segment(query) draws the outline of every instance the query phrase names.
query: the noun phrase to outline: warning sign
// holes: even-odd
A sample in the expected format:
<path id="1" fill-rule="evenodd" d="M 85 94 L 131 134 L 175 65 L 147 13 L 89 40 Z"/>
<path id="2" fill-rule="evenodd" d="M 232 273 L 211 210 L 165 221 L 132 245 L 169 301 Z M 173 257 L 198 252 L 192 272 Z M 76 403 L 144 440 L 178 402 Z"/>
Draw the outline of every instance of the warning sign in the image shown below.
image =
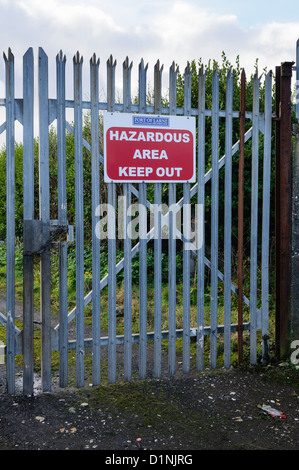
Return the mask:
<path id="1" fill-rule="evenodd" d="M 105 112 L 104 117 L 104 178 L 106 182 L 114 181 L 119 182 L 195 182 L 195 118 L 183 116 L 168 116 L 129 114 L 125 113 L 113 113 Z"/>

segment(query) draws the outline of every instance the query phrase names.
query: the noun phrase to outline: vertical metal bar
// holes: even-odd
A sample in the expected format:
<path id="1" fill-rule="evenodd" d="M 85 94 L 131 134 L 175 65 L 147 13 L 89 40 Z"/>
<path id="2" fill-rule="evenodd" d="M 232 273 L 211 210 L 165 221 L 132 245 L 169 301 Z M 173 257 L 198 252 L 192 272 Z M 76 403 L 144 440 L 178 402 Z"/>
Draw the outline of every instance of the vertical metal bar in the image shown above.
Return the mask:
<path id="1" fill-rule="evenodd" d="M 280 79 L 280 112 L 279 116 L 280 120 L 278 166 L 279 178 L 278 182 L 279 186 L 279 224 L 277 228 L 279 235 L 276 256 L 279 256 L 278 266 L 279 272 L 279 282 L 276 289 L 279 293 L 279 310 L 278 314 L 279 328 L 279 351 L 280 357 L 288 357 L 290 347 L 289 343 L 290 315 L 290 283 L 291 270 L 292 206 L 292 139 L 291 102 L 291 94 L 292 62 L 285 62 L 281 64 Z"/>
<path id="2" fill-rule="evenodd" d="M 219 171 L 218 167 L 219 155 L 219 76 L 216 69 L 213 74 L 212 85 L 213 89 L 212 90 L 212 204 L 211 227 L 211 332 L 210 355 L 210 364 L 211 368 L 215 368 L 217 363 L 217 332 L 218 310 L 218 229 L 219 189 Z"/>
<path id="3" fill-rule="evenodd" d="M 277 66 L 275 69 L 275 282 L 276 286 L 275 301 L 276 306 L 275 317 L 275 347 L 276 355 L 279 356 L 280 352 L 280 310 L 281 306 L 280 297 L 280 224 L 280 98 L 281 94 L 280 85 L 281 85 L 280 81 L 281 67 Z"/>
<path id="4" fill-rule="evenodd" d="M 59 381 L 60 387 L 66 387 L 68 380 L 68 332 L 67 309 L 67 284 L 68 280 L 67 273 L 67 248 L 68 250 L 67 242 L 59 242 L 59 285 L 60 283 L 59 292 L 59 319 L 60 324 L 59 329 Z"/>
<path id="5" fill-rule="evenodd" d="M 40 218 L 45 224 L 49 224 L 50 218 L 50 210 L 49 169 L 49 116 L 48 93 L 48 59 L 42 48 L 39 48 L 39 120 L 40 127 L 39 136 L 39 176 Z M 41 350 L 42 373 L 42 385 L 43 391 L 51 391 L 51 314 L 50 310 L 51 292 L 51 269 L 50 248 L 48 245 L 41 255 L 41 300 L 42 344 Z"/>
<path id="6" fill-rule="evenodd" d="M 115 199 L 116 197 L 115 184 L 110 182 L 108 185 L 108 270 L 109 274 L 108 289 L 108 337 L 109 335 L 108 344 L 108 379 L 109 383 L 114 383 L 116 380 L 116 239 L 115 216 Z"/>
<path id="7" fill-rule="evenodd" d="M 257 257 L 258 235 L 258 175 L 259 153 L 259 92 L 260 80 L 256 71 L 253 81 L 253 115 L 252 156 L 252 171 L 251 194 L 251 256 L 250 279 L 250 363 L 255 365 L 257 357 L 256 343 L 257 333 Z"/>
<path id="8" fill-rule="evenodd" d="M 162 265 L 161 261 L 162 257 L 162 238 L 161 240 L 162 233 L 161 229 L 162 193 L 162 187 L 161 183 L 155 183 L 154 188 L 154 198 L 156 215 L 155 220 L 154 258 L 154 376 L 159 378 L 161 374 L 161 327 L 162 308 L 161 304 L 162 288 Z M 155 66 L 154 73 L 154 110 L 155 114 L 160 114 L 161 110 L 162 80 L 163 65 L 160 69 L 160 62 L 158 60 Z"/>
<path id="9" fill-rule="evenodd" d="M 265 120 L 264 143 L 264 154 L 263 177 L 263 211 L 262 234 L 262 327 L 263 349 L 263 358 L 264 362 L 267 362 L 269 355 L 269 248 L 270 226 L 270 190 L 271 168 L 271 145 L 272 123 L 272 73 L 271 71 L 266 75 L 265 86 L 265 101 L 264 110 Z"/>
<path id="10" fill-rule="evenodd" d="M 84 214 L 83 191 L 83 152 L 82 119 L 82 67 L 83 59 L 77 52 L 73 59 L 74 77 L 74 114 L 75 136 L 75 203 L 76 225 L 76 379 L 78 388 L 84 386 L 84 358 L 85 354 L 84 347 Z"/>
<path id="11" fill-rule="evenodd" d="M 126 59 L 123 63 L 123 96 L 124 112 L 126 113 L 130 113 L 131 111 L 131 74 L 133 62 L 129 63 L 129 59 L 127 56 Z"/>
<path id="12" fill-rule="evenodd" d="M 33 51 L 31 47 L 24 56 L 23 61 L 23 197 L 23 220 L 34 220 L 34 137 L 33 133 L 34 95 L 34 74 Z M 33 353 L 33 330 L 34 312 L 33 299 L 34 295 L 33 290 L 34 273 L 33 270 L 33 256 L 24 255 L 23 258 L 23 391 L 25 395 L 33 395 L 33 372 L 34 368 Z"/>
<path id="13" fill-rule="evenodd" d="M 39 190 L 40 194 L 40 218 L 45 221 L 49 220 L 50 207 L 49 200 L 50 196 L 49 191 L 49 146 L 48 117 L 49 112 L 48 99 L 48 60 L 47 56 L 42 48 L 39 48 L 39 101 L 40 123 L 40 128 L 39 132 L 40 136 L 40 186 Z"/>
<path id="14" fill-rule="evenodd" d="M 100 203 L 100 181 L 99 158 L 100 149 L 99 148 L 99 111 L 98 107 L 99 95 L 99 65 L 100 61 L 96 59 L 95 53 L 90 60 L 90 85 L 91 107 L 91 160 L 92 182 L 92 251 L 93 255 L 92 260 L 92 339 L 93 337 L 92 348 L 93 357 L 92 367 L 93 385 L 100 385 L 101 377 L 101 320 L 100 316 L 101 312 L 100 299 L 101 301 L 100 280 L 100 240 L 96 234 L 96 227 L 100 219 L 98 213 L 97 208 Z"/>
<path id="15" fill-rule="evenodd" d="M 154 376 L 159 378 L 161 375 L 161 317 L 162 314 L 161 309 L 161 301 L 162 289 L 161 285 L 162 281 L 162 268 L 161 261 L 162 257 L 161 222 L 162 201 L 161 196 L 161 183 L 155 183 L 154 188 L 155 216 L 155 228 L 154 251 Z"/>
<path id="16" fill-rule="evenodd" d="M 34 106 L 34 66 L 33 49 L 29 48 L 23 58 L 23 148 L 23 154 L 24 164 L 27 168 L 24 178 L 23 186 L 24 188 L 24 196 L 23 209 L 24 219 L 32 220 L 34 217 L 34 135 L 33 128 Z"/>
<path id="17" fill-rule="evenodd" d="M 245 104 L 246 82 L 246 76 L 244 68 L 241 74 L 240 92 L 239 135 L 239 164 L 238 187 L 238 361 L 240 365 L 243 360 L 243 243 L 244 221 L 244 153 L 245 117 Z"/>
<path id="18" fill-rule="evenodd" d="M 147 360 L 147 235 L 147 220 L 146 197 L 146 183 L 139 183 L 139 216 L 140 220 L 139 229 L 140 246 L 139 251 L 139 288 L 140 292 L 139 299 L 140 303 L 139 314 L 139 376 L 142 380 L 146 378 Z M 148 63 L 145 68 L 143 58 L 139 66 L 139 113 L 143 113 L 146 112 L 146 78 Z"/>
<path id="19" fill-rule="evenodd" d="M 15 299 L 15 162 L 14 141 L 15 129 L 14 122 L 15 118 L 14 113 L 14 56 L 9 48 L 7 57 L 4 53 L 6 72 L 6 258 L 6 289 L 7 337 L 7 354 L 6 358 L 7 364 L 7 385 L 9 394 L 15 394 Z"/>
<path id="20" fill-rule="evenodd" d="M 130 211 L 131 201 L 131 193 L 129 184 L 123 184 L 124 202 L 124 380 L 130 380 L 132 375 L 132 275 L 131 238 L 131 233 L 128 233 L 128 226 L 130 222 L 130 215 L 127 213 Z M 123 94 L 124 112 L 131 112 L 131 79 L 132 61 L 130 65 L 128 57 L 127 57 L 123 64 Z"/>
<path id="21" fill-rule="evenodd" d="M 139 242 L 140 246 L 139 253 L 139 300 L 140 304 L 139 311 L 139 375 L 141 379 L 146 379 L 147 361 L 147 221 L 146 198 L 146 183 L 141 183 L 139 186 L 139 218 L 140 222 L 139 227 Z"/>
<path id="22" fill-rule="evenodd" d="M 147 77 L 148 63 L 145 67 L 144 65 L 144 61 L 142 58 L 141 61 L 139 65 L 139 88 L 138 92 L 139 100 L 139 113 L 146 113 L 146 106 L 147 108 L 146 101 L 146 81 Z"/>
<path id="23" fill-rule="evenodd" d="M 183 248 L 183 372 L 187 374 L 190 370 L 190 248 L 191 226 L 190 188 L 190 182 L 183 183 L 183 233 L 184 237 Z M 190 65 L 188 62 L 184 75 L 184 115 L 188 117 L 191 113 L 191 84 L 192 70 L 190 69 Z"/>
<path id="24" fill-rule="evenodd" d="M 197 284 L 197 370 L 202 371 L 204 368 L 204 302 L 205 280 L 205 232 L 204 228 L 205 218 L 205 183 L 204 179 L 205 175 L 205 84 L 206 76 L 202 66 L 199 71 L 198 86 L 198 205 L 200 212 L 198 215 L 198 224 L 197 228 L 198 234 L 198 240 L 197 265 L 198 269 Z"/>
<path id="25" fill-rule="evenodd" d="M 176 370 L 176 214 L 175 210 L 176 198 L 176 183 L 169 183 L 169 241 L 168 239 L 169 246 L 169 327 L 169 336 L 168 359 L 168 369 L 170 375 L 174 375 Z M 169 107 L 171 116 L 176 114 L 176 89 L 178 68 L 175 68 L 175 63 L 173 62 L 169 72 Z"/>
<path id="26" fill-rule="evenodd" d="M 230 70 L 227 76 L 226 101 L 226 114 L 225 155 L 225 202 L 224 253 L 224 367 L 229 368 L 231 361 L 231 349 L 230 345 L 231 339 L 231 257 L 231 238 L 232 216 L 232 124 L 233 102 L 233 82 L 234 78 Z"/>
<path id="27" fill-rule="evenodd" d="M 65 68 L 66 58 L 61 51 L 56 57 L 57 75 L 57 146 L 58 174 L 58 219 L 60 225 L 67 225 L 67 213 L 66 168 L 66 154 L 65 131 Z"/>
<path id="28" fill-rule="evenodd" d="M 184 237 L 183 248 L 183 372 L 187 374 L 190 370 L 190 251 L 191 219 L 190 196 L 190 183 L 183 183 L 183 233 Z"/>
<path id="29" fill-rule="evenodd" d="M 115 225 L 116 190 L 115 183 L 108 183 L 108 270 L 109 274 L 108 289 L 108 333 L 109 337 L 108 344 L 108 379 L 109 383 L 114 383 L 116 380 L 116 234 Z M 113 112 L 115 100 L 115 74 L 116 60 L 114 63 L 111 55 L 107 63 L 107 94 L 108 112 Z"/>
<path id="30" fill-rule="evenodd" d="M 66 58 L 61 52 L 56 56 L 57 78 L 57 152 L 58 174 L 58 221 L 60 225 L 67 225 L 67 204 L 66 181 L 66 153 L 65 130 L 65 68 Z M 59 319 L 60 323 L 59 332 L 59 382 L 61 387 L 66 387 L 68 378 L 68 320 L 67 322 L 68 306 L 67 277 L 67 242 L 59 242 Z"/>
<path id="31" fill-rule="evenodd" d="M 176 66 L 174 60 L 169 71 L 169 111 L 170 115 L 176 115 L 177 109 L 177 75 L 179 70 Z"/>
<path id="32" fill-rule="evenodd" d="M 169 335 L 168 358 L 168 369 L 170 375 L 174 375 L 176 370 L 176 213 L 175 209 L 176 199 L 176 183 L 170 183 L 169 186 L 169 275 Z"/>
<path id="33" fill-rule="evenodd" d="M 131 200 L 131 192 L 128 184 L 124 184 L 123 190 L 124 198 L 124 232 L 125 230 L 124 239 L 124 380 L 130 380 L 132 375 L 132 277 L 131 238 L 131 231 L 129 230 L 129 226 L 131 218 L 130 216 Z"/>

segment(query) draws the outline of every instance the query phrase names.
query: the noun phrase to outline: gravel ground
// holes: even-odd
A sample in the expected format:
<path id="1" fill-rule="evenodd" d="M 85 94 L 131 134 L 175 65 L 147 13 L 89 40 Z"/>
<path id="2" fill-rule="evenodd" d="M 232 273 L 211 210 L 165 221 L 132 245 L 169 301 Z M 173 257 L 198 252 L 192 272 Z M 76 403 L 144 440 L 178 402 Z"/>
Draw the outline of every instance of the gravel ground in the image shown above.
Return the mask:
<path id="1" fill-rule="evenodd" d="M 53 385 L 51 393 L 40 393 L 40 378 L 36 376 L 36 387 L 33 396 L 27 397 L 22 394 L 21 371 L 17 378 L 16 394 L 12 397 L 6 393 L 6 370 L 4 365 L 0 365 L 0 450 L 94 450 L 119 452 L 123 455 L 136 455 L 136 451 L 146 450 L 150 452 L 191 452 L 195 454 L 197 450 L 299 450 L 299 371 L 286 364 L 274 364 L 263 366 L 210 370 L 199 373 L 192 368 L 190 374 L 183 374 L 178 361 L 176 377 L 170 378 L 167 373 L 167 355 L 163 356 L 162 379 L 156 380 L 149 374 L 147 380 L 138 380 L 138 348 L 133 347 L 133 378 L 131 382 L 123 382 L 122 377 L 123 351 L 118 350 L 118 378 L 115 384 L 104 383 L 96 387 L 88 386 L 90 378 L 86 377 L 86 386 L 80 389 L 70 386 L 65 390 L 57 387 L 58 379 L 53 372 Z M 285 413 L 285 418 L 276 418 L 264 413 L 260 407 L 263 403 Z M 149 343 L 148 351 L 149 371 L 153 362 L 153 346 Z M 107 348 L 103 352 L 103 363 L 107 358 Z"/>
<path id="2" fill-rule="evenodd" d="M 283 378 L 284 383 L 278 383 L 275 368 L 251 368 L 209 371 L 171 378 L 138 380 L 94 387 L 87 386 L 81 389 L 72 388 L 65 390 L 54 387 L 52 393 L 35 393 L 32 397 L 27 397 L 18 392 L 12 397 L 5 392 L 5 370 L 2 365 L 0 385 L 0 450 L 91 450 L 124 451 L 145 450 L 154 451 L 239 450 L 299 450 L 299 388 L 297 378 L 289 380 L 289 375 L 295 373 L 285 368 L 282 375 L 279 366 L 279 379 Z M 264 413 L 258 406 L 265 404 L 284 412 L 286 418 L 276 418 Z"/>

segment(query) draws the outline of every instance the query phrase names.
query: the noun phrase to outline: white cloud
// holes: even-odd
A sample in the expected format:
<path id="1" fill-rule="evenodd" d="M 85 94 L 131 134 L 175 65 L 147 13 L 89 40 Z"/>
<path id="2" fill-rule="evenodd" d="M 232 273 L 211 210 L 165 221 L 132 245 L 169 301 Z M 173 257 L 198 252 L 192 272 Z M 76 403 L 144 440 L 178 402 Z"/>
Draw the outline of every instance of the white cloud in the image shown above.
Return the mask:
<path id="1" fill-rule="evenodd" d="M 259 26 L 250 29 L 250 34 L 252 35 L 253 45 L 256 48 L 257 52 L 261 52 L 265 57 L 269 59 L 269 53 L 271 57 L 280 56 L 281 60 L 290 60 L 295 57 L 295 45 L 299 35 L 299 20 L 298 22 L 282 23 L 275 22 Z"/>
<path id="2" fill-rule="evenodd" d="M 79 34 L 78 28 L 88 28 L 90 34 L 100 30 L 104 32 L 106 31 L 119 33 L 123 31 L 122 27 L 118 26 L 110 15 L 106 14 L 104 10 L 91 4 L 87 7 L 85 2 L 64 2 L 56 0 L 49 0 L 45 1 L 35 0 L 15 0 L 15 4 L 25 12 L 30 17 L 34 20 L 47 20 L 53 29 L 58 30 L 65 27 L 67 31 L 77 31 Z"/>
<path id="3" fill-rule="evenodd" d="M 237 17 L 234 15 L 221 15 L 210 13 L 203 9 L 192 4 L 187 4 L 181 1 L 176 1 L 172 3 L 170 11 L 165 12 L 164 16 L 160 16 L 156 18 L 156 27 L 159 29 L 166 40 L 175 40 L 177 43 L 180 38 L 192 38 L 200 35 L 207 34 L 219 30 L 223 27 L 232 26 L 232 25 L 237 26 Z"/>
<path id="4" fill-rule="evenodd" d="M 236 34 L 243 33 L 235 15 L 221 15 L 208 13 L 207 11 L 193 4 L 187 4 L 182 1 L 177 1 L 172 3 L 170 10 L 166 12 L 163 16 L 159 15 L 155 19 L 154 27 L 159 33 L 161 40 L 161 52 L 164 56 L 181 63 L 185 63 L 189 60 L 202 58 L 205 60 L 212 58 L 219 58 L 223 50 L 228 46 L 230 48 Z"/>
<path id="5" fill-rule="evenodd" d="M 216 9 L 217 2 L 199 2 L 195 0 L 95 0 L 0 0 L 1 28 L 0 32 L 1 46 L 5 53 L 10 46 L 15 56 L 16 96 L 22 96 L 22 57 L 28 47 L 33 47 L 37 65 L 37 47 L 42 46 L 49 58 L 50 96 L 55 93 L 56 77 L 55 61 L 56 55 L 61 48 L 67 59 L 67 97 L 72 100 L 72 59 L 77 50 L 83 55 L 84 100 L 89 95 L 89 60 L 94 51 L 100 59 L 100 85 L 102 93 L 105 94 L 106 62 L 110 55 L 117 60 L 116 79 L 117 93 L 121 98 L 122 90 L 122 64 L 126 57 L 133 61 L 132 80 L 132 91 L 136 94 L 138 82 L 138 66 L 142 57 L 148 65 L 148 82 L 152 86 L 154 65 L 158 59 L 164 65 L 163 80 L 163 89 L 168 87 L 168 70 L 173 61 L 177 62 L 182 73 L 188 61 L 202 59 L 205 64 L 210 58 L 221 62 L 222 50 L 233 64 L 239 54 L 241 67 L 245 67 L 248 76 L 254 69 L 255 62 L 258 57 L 260 72 L 265 66 L 269 70 L 284 61 L 291 61 L 295 59 L 296 42 L 299 35 L 299 22 L 282 23 L 279 17 L 273 22 L 259 22 L 256 13 L 250 27 L 250 20 L 246 17 L 246 28 L 237 14 L 225 13 L 238 11 L 233 7 Z M 247 3 L 246 12 L 255 9 Z M 0 79 L 4 77 L 2 64 Z M 0 81 L 0 93 L 3 88 Z"/>
<path id="6" fill-rule="evenodd" d="M 220 60 L 222 50 L 233 63 L 238 55 L 240 56 L 241 64 L 252 72 L 257 58 L 261 67 L 273 68 L 281 62 L 294 59 L 296 41 L 299 35 L 299 22 L 259 24 L 253 27 L 247 28 L 242 27 L 236 15 L 212 13 L 192 3 L 187 3 L 180 0 L 173 2 L 167 14 L 156 16 L 154 27 L 159 33 L 161 40 L 161 54 L 165 57 L 184 63 L 188 60 L 202 58 L 204 62 L 210 59 Z"/>
<path id="7" fill-rule="evenodd" d="M 68 66 L 77 50 L 84 56 L 84 70 L 94 51 L 101 60 L 100 72 L 105 75 L 105 63 L 111 53 L 118 63 L 117 72 L 118 81 L 121 85 L 121 66 L 127 55 L 134 63 L 132 79 L 137 80 L 137 68 L 142 57 L 149 66 L 148 76 L 152 76 L 154 63 L 159 59 L 167 72 L 173 60 L 178 63 L 182 72 L 188 61 L 201 58 L 205 64 L 209 59 L 221 60 L 221 52 L 225 52 L 228 59 L 233 63 L 239 54 L 241 63 L 250 74 L 258 57 L 261 68 L 271 69 L 285 60 L 292 60 L 295 56 L 295 46 L 299 31 L 299 22 L 283 24 L 278 21 L 244 28 L 236 15 L 223 13 L 200 7 L 198 2 L 190 0 L 129 0 L 125 2 L 118 0 L 48 0 L 0 0 L 0 11 L 2 16 L 1 43 L 4 50 L 11 46 L 17 60 L 31 45 L 35 50 L 36 57 L 38 45 L 43 47 L 53 65 L 56 55 L 61 48 L 66 55 Z"/>
<path id="8" fill-rule="evenodd" d="M 134 61 L 134 67 L 142 58 L 152 66 L 159 58 L 167 70 L 174 59 L 183 68 L 189 60 L 202 58 L 204 62 L 213 59 L 220 60 L 222 50 L 233 63 L 239 54 L 241 64 L 252 69 L 258 56 L 262 66 L 272 67 L 284 60 L 290 60 L 294 57 L 295 45 L 299 29 L 299 22 L 283 24 L 279 22 L 266 24 L 259 24 L 245 29 L 235 14 L 221 14 L 201 7 L 195 1 L 173 0 L 148 1 L 90 0 L 84 2 L 80 0 L 9 0 L 0 0 L 0 6 L 3 14 L 2 45 L 8 37 L 11 43 L 6 45 L 18 49 L 31 46 L 36 47 L 41 45 L 49 56 L 55 56 L 61 48 L 70 61 L 78 49 L 86 62 L 95 51 L 103 64 L 111 53 L 120 65 L 127 55 Z M 9 25 L 9 14 L 11 18 Z"/>

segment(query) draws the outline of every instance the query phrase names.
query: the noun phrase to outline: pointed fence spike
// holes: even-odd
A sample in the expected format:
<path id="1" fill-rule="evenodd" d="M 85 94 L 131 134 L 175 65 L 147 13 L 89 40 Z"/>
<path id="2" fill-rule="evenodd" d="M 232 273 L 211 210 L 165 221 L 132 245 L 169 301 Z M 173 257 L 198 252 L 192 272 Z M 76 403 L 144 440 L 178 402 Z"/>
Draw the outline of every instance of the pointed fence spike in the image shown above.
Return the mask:
<path id="1" fill-rule="evenodd" d="M 63 55 L 63 51 L 61 50 L 60 50 L 56 57 L 56 61 L 65 62 L 66 62 L 66 55 Z"/>
<path id="2" fill-rule="evenodd" d="M 78 50 L 74 56 L 73 61 L 73 62 L 77 64 L 80 64 L 80 66 L 83 62 L 83 55 L 80 59 L 80 54 Z"/>
<path id="3" fill-rule="evenodd" d="M 128 55 L 123 63 L 124 68 L 130 70 L 132 68 L 133 64 L 133 62 L 129 63 L 129 60 Z"/>
<path id="4" fill-rule="evenodd" d="M 142 58 L 140 63 L 139 65 L 139 69 L 142 70 L 147 71 L 148 67 L 148 62 L 145 67 L 144 65 L 144 59 Z"/>
<path id="5" fill-rule="evenodd" d="M 13 60 L 14 58 L 14 56 L 10 47 L 8 49 L 7 57 L 6 55 L 3 51 L 3 54 L 4 60 L 8 62 L 9 61 Z"/>
<path id="6" fill-rule="evenodd" d="M 93 53 L 93 54 L 90 60 L 90 63 L 95 66 L 98 66 L 100 62 L 100 59 L 97 59 L 96 54 L 97 53 Z"/>
<path id="7" fill-rule="evenodd" d="M 113 64 L 113 58 L 112 53 L 107 61 L 107 65 L 108 65 L 113 68 L 114 67 L 116 66 L 117 61 L 115 60 Z"/>

